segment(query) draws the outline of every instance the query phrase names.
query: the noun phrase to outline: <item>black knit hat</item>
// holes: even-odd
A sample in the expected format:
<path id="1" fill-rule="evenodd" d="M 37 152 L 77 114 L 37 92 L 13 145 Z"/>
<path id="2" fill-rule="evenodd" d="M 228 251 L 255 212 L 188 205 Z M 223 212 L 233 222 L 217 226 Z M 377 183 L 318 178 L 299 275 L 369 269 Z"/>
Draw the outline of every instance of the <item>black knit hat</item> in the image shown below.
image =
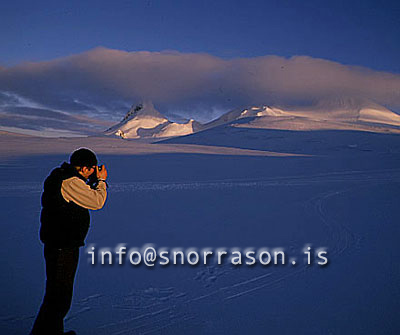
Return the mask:
<path id="1" fill-rule="evenodd" d="M 71 154 L 70 159 L 70 164 L 74 166 L 85 167 L 83 166 L 90 167 L 97 165 L 97 158 L 94 152 L 86 148 L 81 148 L 76 150 Z"/>

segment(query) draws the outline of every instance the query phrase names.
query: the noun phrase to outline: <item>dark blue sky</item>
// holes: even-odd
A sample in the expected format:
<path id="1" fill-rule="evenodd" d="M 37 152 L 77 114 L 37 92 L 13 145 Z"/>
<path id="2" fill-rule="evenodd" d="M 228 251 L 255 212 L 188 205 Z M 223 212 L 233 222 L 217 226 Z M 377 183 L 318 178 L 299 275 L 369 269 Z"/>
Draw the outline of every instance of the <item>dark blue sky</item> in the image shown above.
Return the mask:
<path id="1" fill-rule="evenodd" d="M 226 58 L 271 55 L 285 56 L 304 55 L 332 60 L 345 64 L 362 65 L 373 69 L 400 73 L 400 1 L 394 1 L 246 1 L 101 1 L 14 1 L 4 0 L 0 6 L 0 65 L 11 66 L 24 61 L 41 61 L 78 53 L 100 46 L 129 51 L 145 50 L 149 51 L 176 50 L 182 52 L 202 52 Z"/>

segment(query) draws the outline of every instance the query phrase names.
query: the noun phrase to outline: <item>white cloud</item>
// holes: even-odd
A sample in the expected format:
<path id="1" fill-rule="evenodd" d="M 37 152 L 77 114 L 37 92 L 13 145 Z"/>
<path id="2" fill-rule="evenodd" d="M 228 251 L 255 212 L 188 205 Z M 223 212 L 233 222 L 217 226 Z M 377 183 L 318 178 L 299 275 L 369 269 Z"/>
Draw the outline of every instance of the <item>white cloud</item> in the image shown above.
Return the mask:
<path id="1" fill-rule="evenodd" d="M 295 102 L 307 102 L 341 96 L 366 98 L 387 106 L 395 108 L 400 108 L 400 75 L 340 64 L 335 62 L 303 56 L 297 56 L 288 59 L 276 56 L 269 56 L 253 58 L 223 59 L 206 54 L 193 54 L 174 52 L 127 52 L 102 48 L 98 48 L 85 53 L 46 62 L 28 63 L 0 70 L 0 90 L 13 92 L 54 109 L 80 113 L 88 106 L 97 106 L 96 112 L 105 114 L 125 111 L 127 104 L 149 99 L 162 111 L 194 111 L 198 113 L 204 112 L 201 118 L 215 110 L 224 110 L 250 104 L 289 104 Z"/>

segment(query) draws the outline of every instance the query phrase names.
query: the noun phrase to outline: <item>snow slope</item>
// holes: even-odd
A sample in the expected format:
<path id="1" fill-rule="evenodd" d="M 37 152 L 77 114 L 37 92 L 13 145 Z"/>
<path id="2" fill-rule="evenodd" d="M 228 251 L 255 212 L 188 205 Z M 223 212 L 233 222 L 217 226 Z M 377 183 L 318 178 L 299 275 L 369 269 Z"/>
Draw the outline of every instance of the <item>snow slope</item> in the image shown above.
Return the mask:
<path id="1" fill-rule="evenodd" d="M 91 213 L 92 221 L 86 245 L 113 249 L 122 242 L 128 249 L 152 243 L 156 247 L 194 249 L 212 249 L 283 248 L 288 255 L 297 259 L 297 265 L 271 266 L 190 265 L 144 266 L 90 264 L 87 249 L 82 249 L 72 307 L 66 322 L 66 330 L 75 329 L 78 333 L 90 335 L 171 334 L 296 334 L 397 334 L 399 326 L 400 293 L 398 289 L 400 274 L 395 255 L 399 254 L 400 139 L 399 135 L 340 130 L 300 131 L 240 128 L 222 125 L 208 130 L 168 141 L 190 140 L 198 146 L 229 146 L 233 150 L 225 155 L 189 152 L 152 152 L 150 148 L 169 144 L 145 144 L 149 154 L 139 150 L 124 156 L 122 146 L 142 146 L 141 141 L 125 141 L 104 137 L 98 151 L 100 162 L 107 165 L 109 172 L 109 193 L 105 208 Z M 77 139 L 35 139 L 19 135 L 21 157 L 0 157 L 0 221 L 2 226 L 0 272 L 0 334 L 28 334 L 43 297 L 44 281 L 43 250 L 38 238 L 41 190 L 43 181 L 51 169 L 68 158 L 68 150 L 79 143 Z M 303 251 L 306 245 L 327 248 L 329 261 L 328 266 L 306 265 Z M 307 156 L 249 156 L 244 151 L 234 153 L 239 148 L 250 148 L 264 151 L 272 148 L 311 154 Z M 22 150 L 37 141 L 45 141 L 44 147 L 51 149 L 51 144 L 64 145 L 64 152 L 34 155 Z M 83 144 L 98 143 L 100 139 L 94 138 Z"/>

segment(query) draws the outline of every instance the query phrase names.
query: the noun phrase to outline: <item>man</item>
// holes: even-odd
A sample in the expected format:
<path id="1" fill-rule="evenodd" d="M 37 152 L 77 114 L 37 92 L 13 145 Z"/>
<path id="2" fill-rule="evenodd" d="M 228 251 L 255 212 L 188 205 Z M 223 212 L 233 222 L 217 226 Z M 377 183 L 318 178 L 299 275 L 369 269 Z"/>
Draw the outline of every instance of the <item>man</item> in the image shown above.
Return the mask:
<path id="1" fill-rule="evenodd" d="M 103 166 L 98 168 L 96 155 L 90 150 L 85 148 L 80 148 L 72 153 L 69 164 L 65 162 L 59 167 L 54 169 L 44 182 L 44 188 L 42 196 L 42 202 L 40 238 L 44 245 L 44 255 L 46 263 L 46 291 L 42 304 L 31 333 L 33 335 L 43 335 L 47 334 L 56 335 L 66 334 L 70 335 L 77 334 L 73 331 L 64 332 L 64 319 L 71 305 L 73 290 L 73 285 L 79 257 L 79 247 L 83 246 L 88 231 L 90 220 L 89 209 L 94 210 L 102 209 L 107 195 L 106 187 L 107 169 Z M 88 180 L 94 173 L 97 178 L 96 183 L 91 186 L 87 185 Z"/>

